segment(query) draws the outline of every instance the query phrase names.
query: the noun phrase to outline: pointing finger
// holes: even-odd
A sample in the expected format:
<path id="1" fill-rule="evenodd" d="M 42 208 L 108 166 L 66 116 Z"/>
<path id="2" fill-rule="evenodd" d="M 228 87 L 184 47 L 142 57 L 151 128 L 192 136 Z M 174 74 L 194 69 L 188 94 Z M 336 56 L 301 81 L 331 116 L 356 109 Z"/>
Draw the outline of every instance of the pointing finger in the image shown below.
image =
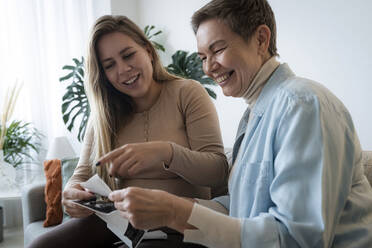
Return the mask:
<path id="1" fill-rule="evenodd" d="M 127 145 L 123 145 L 125 146 L 116 149 L 110 152 L 103 156 L 97 161 L 96 166 L 98 166 L 102 164 L 104 164 L 115 159 L 115 158 L 121 154 L 122 154 L 125 149 Z"/>

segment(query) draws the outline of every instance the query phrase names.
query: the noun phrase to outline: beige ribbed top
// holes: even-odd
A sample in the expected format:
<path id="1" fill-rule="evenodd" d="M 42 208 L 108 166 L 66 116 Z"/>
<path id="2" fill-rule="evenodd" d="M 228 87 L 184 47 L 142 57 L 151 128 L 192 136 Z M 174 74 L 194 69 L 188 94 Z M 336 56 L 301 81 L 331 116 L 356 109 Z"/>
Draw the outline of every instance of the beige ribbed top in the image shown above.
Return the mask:
<path id="1" fill-rule="evenodd" d="M 118 131 L 116 147 L 131 143 L 153 141 L 170 141 L 173 149 L 173 158 L 167 170 L 161 165 L 156 169 L 150 169 L 137 178 L 127 176 L 118 180 L 119 187 L 137 186 L 154 189 L 161 189 L 180 196 L 195 197 L 206 199 L 210 199 L 210 188 L 226 184 L 228 172 L 226 158 L 224 154 L 218 119 L 215 108 L 205 89 L 197 82 L 190 80 L 178 80 L 164 83 L 158 99 L 150 109 L 141 113 L 135 113 L 129 122 Z M 78 165 L 67 186 L 71 186 L 86 180 L 92 176 L 92 165 L 89 159 L 91 152 L 93 135 L 92 130 L 88 130 Z"/>

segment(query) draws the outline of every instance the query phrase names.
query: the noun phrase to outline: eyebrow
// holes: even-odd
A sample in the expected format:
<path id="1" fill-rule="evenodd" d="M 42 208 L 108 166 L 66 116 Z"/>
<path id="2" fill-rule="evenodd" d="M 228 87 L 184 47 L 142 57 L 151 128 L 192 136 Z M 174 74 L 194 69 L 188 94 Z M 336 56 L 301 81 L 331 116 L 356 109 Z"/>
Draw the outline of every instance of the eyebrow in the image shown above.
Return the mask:
<path id="1" fill-rule="evenodd" d="M 127 47 L 123 49 L 118 53 L 121 55 L 132 48 L 134 47 Z M 112 58 L 110 57 L 105 59 L 104 59 L 100 62 L 102 63 L 112 60 Z"/>
<path id="2" fill-rule="evenodd" d="M 219 40 L 215 41 L 207 47 L 209 48 L 207 49 L 211 50 L 216 46 L 220 44 L 225 42 L 225 40 Z M 198 52 L 198 53 L 196 54 L 201 55 L 203 54 Z"/>

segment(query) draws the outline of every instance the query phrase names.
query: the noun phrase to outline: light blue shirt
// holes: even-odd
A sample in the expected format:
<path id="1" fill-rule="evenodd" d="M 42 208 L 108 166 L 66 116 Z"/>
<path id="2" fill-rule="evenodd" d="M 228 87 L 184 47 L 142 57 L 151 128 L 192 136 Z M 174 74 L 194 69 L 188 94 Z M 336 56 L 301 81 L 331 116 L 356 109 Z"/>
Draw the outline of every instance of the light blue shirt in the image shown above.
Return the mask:
<path id="1" fill-rule="evenodd" d="M 247 109 L 240 123 L 233 151 L 234 168 L 229 183 L 229 195 L 215 199 L 229 209 L 230 216 L 241 218 L 241 247 L 250 247 L 372 247 L 372 190 L 363 172 L 361 147 L 350 115 L 344 106 L 336 97 L 320 84 L 294 75 L 286 64 L 282 64 L 274 72 L 263 89 L 252 110 Z M 250 114 L 253 115 L 247 124 Z"/>

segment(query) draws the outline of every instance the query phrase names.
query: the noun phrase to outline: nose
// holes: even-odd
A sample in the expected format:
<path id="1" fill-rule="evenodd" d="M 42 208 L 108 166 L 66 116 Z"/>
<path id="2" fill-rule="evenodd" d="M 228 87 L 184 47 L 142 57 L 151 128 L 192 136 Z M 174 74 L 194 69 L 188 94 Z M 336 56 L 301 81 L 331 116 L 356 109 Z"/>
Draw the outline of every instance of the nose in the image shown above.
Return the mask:
<path id="1" fill-rule="evenodd" d="M 120 75 L 124 73 L 129 72 L 133 68 L 130 64 L 123 61 L 119 61 L 118 64 L 118 72 Z"/>
<path id="2" fill-rule="evenodd" d="M 214 57 L 207 57 L 205 60 L 204 64 L 203 65 L 203 69 L 205 74 L 209 76 L 216 70 L 218 66 L 216 61 L 212 58 Z"/>

